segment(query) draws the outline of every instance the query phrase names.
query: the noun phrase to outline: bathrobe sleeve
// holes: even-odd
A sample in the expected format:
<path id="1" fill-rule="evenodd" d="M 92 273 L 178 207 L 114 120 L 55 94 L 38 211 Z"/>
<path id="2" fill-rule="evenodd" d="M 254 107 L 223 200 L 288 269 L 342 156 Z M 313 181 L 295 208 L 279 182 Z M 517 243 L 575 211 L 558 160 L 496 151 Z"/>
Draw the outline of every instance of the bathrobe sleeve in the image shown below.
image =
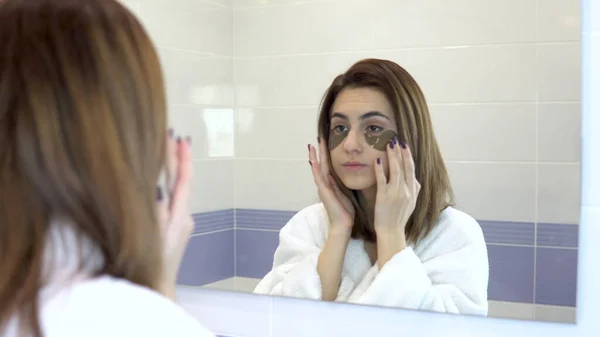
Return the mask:
<path id="1" fill-rule="evenodd" d="M 295 215 L 281 230 L 279 236 L 279 244 L 275 252 L 272 270 L 259 282 L 253 293 L 294 297 L 318 300 L 322 300 L 322 288 L 317 266 L 319 257 L 326 240 L 327 219 L 325 213 L 322 209 L 322 204 L 318 204 L 307 207 Z M 337 298 L 348 298 L 354 287 L 354 282 L 342 272 L 342 278 Z"/>
<path id="2" fill-rule="evenodd" d="M 364 279 L 349 301 L 354 303 L 461 314 L 488 315 L 487 291 L 489 272 L 487 249 L 480 226 L 474 219 L 462 212 L 441 221 L 419 247 L 419 257 L 410 246 L 393 256 L 380 270 L 372 274 L 372 280 Z"/>

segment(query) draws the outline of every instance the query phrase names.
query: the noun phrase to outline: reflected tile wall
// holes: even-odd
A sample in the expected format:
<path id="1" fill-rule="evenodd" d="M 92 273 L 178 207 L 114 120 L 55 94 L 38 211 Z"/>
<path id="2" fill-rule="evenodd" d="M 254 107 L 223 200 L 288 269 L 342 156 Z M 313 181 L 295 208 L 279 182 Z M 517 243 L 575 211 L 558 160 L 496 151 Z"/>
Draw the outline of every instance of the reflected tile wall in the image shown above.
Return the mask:
<path id="1" fill-rule="evenodd" d="M 192 151 L 194 166 L 194 178 L 191 211 L 197 213 L 231 209 L 233 204 L 234 142 L 234 96 L 232 54 L 232 0 L 126 0 L 125 3 L 137 14 L 157 46 L 165 78 L 169 112 L 169 124 L 179 136 L 191 136 L 193 142 Z M 196 235 L 191 241 L 199 242 L 205 239 Z M 224 239 L 224 234 L 218 234 Z"/>
<path id="2" fill-rule="evenodd" d="M 356 2 L 348 1 L 348 15 L 342 8 L 327 18 L 339 18 L 339 26 L 332 20 L 323 20 L 324 15 L 310 11 L 298 12 L 313 15 L 308 17 L 295 16 L 296 3 L 334 2 L 338 0 L 210 0 L 216 4 L 234 5 L 234 11 L 264 10 L 268 16 L 271 7 L 281 6 L 280 12 L 287 15 L 269 15 L 266 20 L 258 19 L 247 25 L 249 36 L 257 38 L 245 43 L 247 49 L 261 49 L 262 45 L 287 43 L 286 52 L 306 53 L 304 60 L 314 58 L 328 59 L 323 53 L 347 49 L 337 41 L 348 41 L 368 29 L 378 29 L 380 33 L 371 35 L 375 48 L 404 48 L 406 44 L 421 44 L 434 48 L 439 41 L 473 48 L 473 44 L 515 44 L 530 43 L 535 38 L 537 42 L 558 45 L 577 41 L 579 33 L 578 1 L 556 0 L 530 1 L 452 1 L 452 6 L 441 0 L 430 0 L 411 3 L 410 12 L 396 10 L 404 1 L 370 1 L 374 6 L 365 9 L 359 21 L 353 21 Z M 600 220 L 599 209 L 589 206 L 583 216 L 585 236 L 581 238 L 583 256 L 586 260 L 585 278 L 579 281 L 586 295 L 580 298 L 577 326 L 572 325 L 531 323 L 525 324 L 519 321 L 460 317 L 383 309 L 374 307 L 346 305 L 215 291 L 201 291 L 179 288 L 181 303 L 205 324 L 219 335 L 244 337 L 265 336 L 396 336 L 400 330 L 406 335 L 489 336 L 593 336 L 599 327 L 592 310 L 597 310 L 598 294 L 598 269 L 593 262 L 598 250 L 591 245 L 591 238 L 597 237 L 594 224 Z M 538 130 L 536 136 L 537 160 L 551 164 L 579 162 L 579 151 L 570 151 L 579 146 L 579 123 L 577 102 L 548 102 L 537 103 L 538 116 L 545 114 L 550 117 L 537 120 Z M 239 128 L 235 136 L 245 135 L 244 144 L 259 144 L 247 147 L 240 158 L 253 159 L 257 167 L 275 171 L 298 167 L 294 173 L 303 172 L 305 140 L 291 136 L 288 142 L 299 144 L 274 149 L 266 148 L 255 133 L 247 132 L 241 133 Z M 315 132 L 303 119 L 294 119 L 297 113 L 314 114 L 315 103 L 293 107 L 275 106 L 256 107 L 260 97 L 266 97 L 264 89 L 269 83 L 256 84 L 247 81 L 236 87 L 236 95 L 247 102 L 246 117 L 257 111 L 255 118 L 237 118 L 236 122 L 251 130 L 265 128 L 248 125 L 247 120 L 260 121 L 259 111 L 279 112 L 292 120 L 285 130 L 274 136 Z M 273 90 L 284 97 L 302 102 L 302 97 L 313 99 L 310 92 L 320 95 L 321 88 L 327 81 L 311 81 L 314 74 L 294 72 L 276 59 L 285 59 L 278 55 L 264 62 L 260 56 L 247 62 L 236 53 L 238 64 L 246 62 L 245 72 L 254 62 L 266 64 L 260 69 L 288 70 L 287 76 L 280 76 L 286 85 L 272 85 Z M 257 190 L 254 195 L 248 194 L 239 198 L 237 207 L 296 211 L 302 205 L 313 201 L 316 195 L 307 189 L 299 198 L 290 198 L 294 204 L 282 205 Z M 584 196 L 585 205 L 597 205 L 600 195 L 593 174 L 600 161 L 591 157 L 592 141 L 598 137 L 591 133 L 592 127 L 585 127 L 589 130 L 587 165 L 584 169 L 587 185 Z M 557 220 L 486 219 L 503 221 L 497 225 L 517 228 L 521 242 L 531 240 L 531 227 L 535 231 L 545 226 L 535 224 L 539 221 L 570 229 L 575 234 L 574 225 L 556 225 Z M 600 8 L 595 1 L 585 0 L 588 5 L 588 28 L 596 33 L 600 28 Z M 535 305 L 535 319 L 552 320 L 557 311 L 548 312 L 545 306 Z M 599 67 L 594 63 L 587 71 L 589 76 L 586 90 L 597 90 L 590 81 L 597 81 Z M 286 200 L 289 183 L 276 177 L 272 185 L 280 185 L 278 198 Z M 591 110 L 597 110 L 596 98 L 589 95 L 587 100 L 588 122 L 595 126 Z M 587 38 L 593 42 L 586 53 L 589 59 L 600 50 L 600 41 L 597 36 Z M 532 147 L 522 140 L 513 150 L 520 156 L 526 156 Z M 496 196 L 491 187 L 483 196 L 495 202 L 506 202 L 504 195 Z M 332 57 L 329 64 L 340 64 L 340 70 L 346 67 L 343 54 L 337 54 L 339 58 Z M 495 231 L 496 241 L 510 242 L 511 234 Z M 309 176 L 297 176 L 295 183 L 310 186 Z M 558 241 L 550 235 L 550 245 L 557 247 L 573 243 Z M 368 17 L 381 18 L 379 22 L 362 24 Z M 362 48 L 359 41 L 350 41 L 349 47 Z M 253 156 L 245 154 L 258 149 L 266 153 Z M 553 83 L 577 83 L 571 80 L 560 78 Z M 293 27 L 300 27 L 305 35 L 294 33 Z M 498 155 L 507 156 L 507 149 L 499 149 Z M 549 239 L 537 235 L 535 240 L 542 242 Z M 486 62 L 474 56 L 471 63 Z M 468 150 L 454 155 L 468 157 Z M 277 71 L 267 72 L 272 77 L 278 76 Z M 458 15 L 465 20 L 451 22 Z M 493 166 L 498 163 L 493 157 L 489 165 Z M 516 138 L 531 136 L 521 132 Z M 511 144 L 514 137 L 503 136 Z M 505 83 L 504 88 L 509 91 L 511 83 Z M 143 0 L 127 1 L 136 5 Z M 470 206 L 470 212 L 477 212 L 476 207 Z M 465 135 L 458 125 L 458 135 Z M 552 89 L 545 92 L 556 94 L 557 90 Z M 261 204 L 251 199 L 266 200 Z M 567 60 L 553 66 L 561 67 Z M 249 163 L 241 169 L 254 167 Z M 472 150 L 477 144 L 469 142 Z M 470 29 L 474 22 L 478 29 Z M 467 12 L 470 5 L 474 12 Z M 236 117 L 241 110 L 238 105 Z"/>
<path id="3" fill-rule="evenodd" d="M 180 133 L 194 138 L 195 187 L 192 207 L 197 224 L 180 275 L 180 284 L 199 285 L 235 275 L 257 277 L 268 271 L 277 241 L 277 231 L 296 211 L 318 199 L 306 162 L 305 143 L 314 142 L 318 102 L 332 77 L 363 57 L 390 58 L 407 68 L 421 84 L 430 104 L 435 129 L 457 193 L 458 206 L 480 220 L 490 249 L 490 298 L 559 305 L 574 304 L 575 274 L 578 241 L 580 158 L 580 80 L 579 1 L 491 0 L 421 1 L 410 4 L 393 0 L 308 0 L 178 0 L 176 6 L 169 0 L 123 0 L 141 18 L 158 46 L 165 73 L 171 124 Z M 511 255 L 518 263 L 510 264 L 506 257 Z M 500 267 L 508 271 L 512 278 L 502 275 Z M 565 270 L 564 275 L 555 275 L 554 270 Z M 558 285 L 565 291 L 553 293 Z"/>
<path id="4" fill-rule="evenodd" d="M 234 205 L 236 212 L 236 275 L 251 277 L 266 273 L 270 267 L 264 260 L 277 246 L 277 228 L 285 224 L 284 213 L 287 217 L 318 199 L 306 159 L 306 144 L 315 142 L 318 105 L 324 91 L 333 77 L 362 57 L 388 58 L 405 67 L 421 85 L 429 102 L 435 131 L 456 192 L 457 206 L 480 221 L 489 246 L 491 300 L 570 306 L 574 305 L 578 239 L 581 141 L 580 126 L 581 66 L 579 0 L 468 0 L 448 1 L 344 0 L 299 1 L 279 0 L 236 0 L 233 9 L 233 75 L 235 86 L 236 119 Z M 559 278 L 554 271 L 564 271 Z"/>
<path id="5" fill-rule="evenodd" d="M 316 200 L 316 192 L 306 161 L 306 144 L 315 142 L 317 110 L 322 94 L 333 77 L 361 58 L 376 57 L 392 59 L 407 68 L 422 86 L 430 105 L 435 130 L 457 194 L 458 207 L 481 220 L 523 223 L 554 223 L 577 224 L 579 219 L 580 161 L 580 71 L 579 2 L 571 0 L 452 1 L 432 0 L 410 3 L 390 0 L 264 1 L 233 1 L 233 74 L 235 86 L 236 123 L 235 208 L 296 211 Z"/>

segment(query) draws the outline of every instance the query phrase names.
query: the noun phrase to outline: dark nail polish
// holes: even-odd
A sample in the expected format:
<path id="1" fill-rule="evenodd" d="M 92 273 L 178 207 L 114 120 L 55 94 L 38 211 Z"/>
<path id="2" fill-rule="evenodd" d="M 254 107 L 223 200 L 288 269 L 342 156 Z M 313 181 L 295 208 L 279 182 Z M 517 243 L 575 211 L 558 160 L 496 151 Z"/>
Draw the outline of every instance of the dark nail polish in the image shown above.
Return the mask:
<path id="1" fill-rule="evenodd" d="M 312 167 L 312 162 L 309 160 L 308 162 L 311 167 Z"/>
<path id="2" fill-rule="evenodd" d="M 394 147 L 394 141 L 390 141 L 389 145 L 392 150 Z"/>
<path id="3" fill-rule="evenodd" d="M 381 158 L 377 158 L 377 164 L 381 164 Z"/>
<path id="4" fill-rule="evenodd" d="M 406 149 L 407 147 L 407 143 L 405 142 L 401 142 L 400 144 L 403 149 Z"/>
<path id="5" fill-rule="evenodd" d="M 172 128 L 171 127 L 170 129 L 169 127 L 168 132 L 169 137 L 171 137 L 172 139 L 174 132 Z"/>
<path id="6" fill-rule="evenodd" d="M 308 144 L 308 151 L 310 151 L 310 144 Z"/>
<path id="7" fill-rule="evenodd" d="M 398 144 L 398 139 L 399 138 L 395 137 L 393 139 L 394 144 Z"/>
<path id="8" fill-rule="evenodd" d="M 156 195 L 157 201 L 161 201 L 163 199 L 163 195 L 162 190 L 158 185 L 157 188 L 157 197 Z"/>

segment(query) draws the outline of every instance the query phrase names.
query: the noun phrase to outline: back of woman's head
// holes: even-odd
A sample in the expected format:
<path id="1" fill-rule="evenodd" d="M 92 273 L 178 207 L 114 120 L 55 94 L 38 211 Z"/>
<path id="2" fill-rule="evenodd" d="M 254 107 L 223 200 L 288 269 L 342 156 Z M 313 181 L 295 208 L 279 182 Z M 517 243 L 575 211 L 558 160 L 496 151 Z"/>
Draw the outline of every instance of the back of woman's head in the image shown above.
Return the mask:
<path id="1" fill-rule="evenodd" d="M 21 324 L 35 334 L 41 333 L 37 321 L 38 295 L 45 282 L 44 251 L 50 231 L 59 226 L 92 243 L 100 253 L 101 264 L 85 267 L 89 257 L 80 256 L 78 268 L 90 268 L 91 275 L 111 275 L 156 289 L 161 271 L 158 227 L 155 212 L 156 183 L 163 163 L 166 113 L 162 73 L 155 49 L 143 28 L 133 15 L 116 0 L 1 0 L 0 6 L 0 264 L 2 271 L 0 282 L 0 332 L 11 317 L 18 316 Z"/>

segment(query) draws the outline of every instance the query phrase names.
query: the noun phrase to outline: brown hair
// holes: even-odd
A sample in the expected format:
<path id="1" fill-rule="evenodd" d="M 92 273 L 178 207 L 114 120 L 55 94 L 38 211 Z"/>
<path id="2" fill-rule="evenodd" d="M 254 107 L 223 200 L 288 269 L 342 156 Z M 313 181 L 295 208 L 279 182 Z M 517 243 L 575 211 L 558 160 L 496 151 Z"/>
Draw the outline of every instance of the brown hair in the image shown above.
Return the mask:
<path id="1" fill-rule="evenodd" d="M 89 239 L 101 253 L 104 262 L 92 270 L 92 276 L 109 275 L 157 290 L 162 270 L 159 230 L 156 214 L 156 186 L 165 153 L 166 125 L 166 107 L 162 72 L 156 51 L 144 29 L 131 12 L 114 0 L 1 0 L 0 5 L 0 160 L 0 264 L 3 276 L 0 280 L 0 335 L 12 318 L 17 318 L 22 329 L 35 336 L 41 336 L 38 295 L 46 284 L 42 274 L 45 244 L 55 217 L 69 218 L 68 225 L 78 239 Z M 90 264 L 79 248 L 79 270 Z"/>
<path id="2" fill-rule="evenodd" d="M 384 94 L 393 108 L 398 132 L 398 140 L 408 143 L 414 158 L 416 177 L 421 186 L 415 209 L 406 226 L 406 236 L 408 241 L 417 242 L 421 237 L 429 234 L 440 214 L 447 207 L 453 205 L 454 197 L 447 171 L 434 134 L 427 104 L 423 93 L 414 78 L 404 69 L 393 61 L 377 59 L 364 59 L 354 64 L 343 74 L 337 76 L 327 90 L 322 100 L 318 122 L 318 135 L 329 141 L 331 109 L 339 93 L 346 88 L 360 88 L 365 87 L 375 89 Z M 376 242 L 375 232 L 367 217 L 365 202 L 358 191 L 352 191 L 345 187 L 332 169 L 333 176 L 341 190 L 353 202 L 356 212 L 352 234 L 352 238 L 361 238 L 371 242 Z"/>

